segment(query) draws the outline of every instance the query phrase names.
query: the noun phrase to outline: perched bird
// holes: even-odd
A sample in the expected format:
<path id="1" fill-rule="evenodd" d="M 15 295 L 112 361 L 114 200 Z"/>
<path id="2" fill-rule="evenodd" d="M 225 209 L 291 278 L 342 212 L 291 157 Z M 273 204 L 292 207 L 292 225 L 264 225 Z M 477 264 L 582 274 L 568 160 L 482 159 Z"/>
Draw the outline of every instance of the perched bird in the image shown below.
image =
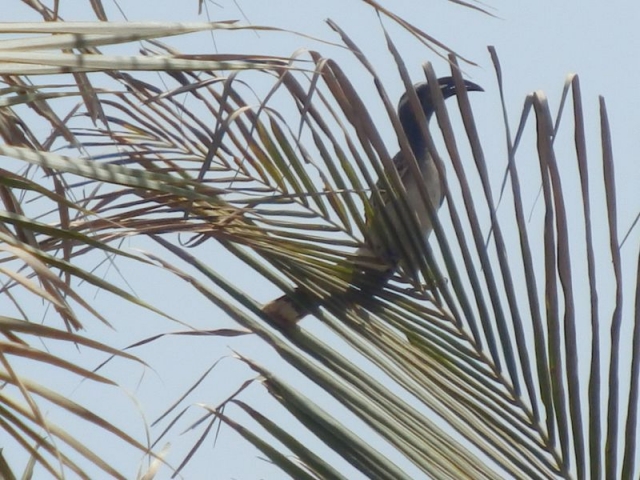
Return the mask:
<path id="1" fill-rule="evenodd" d="M 372 292 L 382 287 L 398 267 L 411 274 L 412 269 L 410 265 L 404 265 L 401 259 L 400 248 L 391 237 L 403 239 L 402 232 L 406 231 L 405 223 L 398 217 L 398 206 L 389 200 L 390 196 L 381 190 L 383 182 L 379 181 L 377 185 L 383 202 L 382 206 L 376 204 L 375 196 L 371 198 L 374 214 L 371 218 L 367 218 L 365 236 L 365 245 L 356 252 L 355 259 L 361 258 L 362 262 L 354 260 L 354 275 L 352 284 L 360 292 Z M 427 151 L 425 134 L 408 97 L 406 92 L 400 99 L 398 107 L 398 117 L 423 178 L 418 178 L 413 174 L 406 158 L 399 152 L 393 157 L 393 162 L 405 190 L 408 205 L 415 213 L 417 222 L 423 234 L 421 241 L 426 241 L 432 230 L 429 208 L 424 201 L 420 192 L 419 182 L 425 182 L 425 187 L 435 212 L 440 206 L 444 198 L 443 185 L 436 164 Z M 292 294 L 284 295 L 266 305 L 262 309 L 274 322 L 284 327 L 292 326 L 318 306 L 321 301 L 303 290 L 298 289 Z M 424 81 L 413 86 L 428 123 L 435 110 L 429 85 Z M 453 77 L 444 77 L 437 80 L 444 100 L 457 94 Z M 371 257 L 383 258 L 389 267 L 382 270 L 369 270 L 361 265 L 371 264 Z M 465 80 L 464 84 L 466 91 L 484 91 L 479 85 Z M 391 226 L 385 226 L 384 216 L 377 213 L 382 207 L 391 221 Z M 388 235 L 392 229 L 397 235 Z"/>

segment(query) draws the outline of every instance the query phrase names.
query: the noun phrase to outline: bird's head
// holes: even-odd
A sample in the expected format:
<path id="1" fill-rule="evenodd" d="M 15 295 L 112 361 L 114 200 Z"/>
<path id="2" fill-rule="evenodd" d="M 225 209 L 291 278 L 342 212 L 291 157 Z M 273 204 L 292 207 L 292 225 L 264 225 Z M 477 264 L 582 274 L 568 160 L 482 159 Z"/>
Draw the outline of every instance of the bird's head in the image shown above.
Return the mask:
<path id="1" fill-rule="evenodd" d="M 417 155 L 424 147 L 424 136 L 420 130 L 420 123 L 414 114 L 407 92 L 400 99 L 398 107 L 398 115 L 412 148 Z M 426 81 L 414 85 L 415 92 L 419 100 L 426 118 L 427 122 L 433 114 L 435 110 L 430 88 Z M 457 88 L 453 76 L 438 78 L 438 84 L 440 88 L 444 100 L 457 94 Z M 484 91 L 482 87 L 465 79 L 463 82 L 467 91 Z"/>

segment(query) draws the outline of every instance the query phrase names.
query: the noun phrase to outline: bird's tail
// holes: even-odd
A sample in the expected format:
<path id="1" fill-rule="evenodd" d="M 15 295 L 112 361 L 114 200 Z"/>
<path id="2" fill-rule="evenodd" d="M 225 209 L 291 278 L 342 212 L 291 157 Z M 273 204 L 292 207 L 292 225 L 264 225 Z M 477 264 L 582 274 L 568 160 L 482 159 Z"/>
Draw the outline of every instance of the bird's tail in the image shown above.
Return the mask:
<path id="1" fill-rule="evenodd" d="M 265 314 L 275 323 L 282 328 L 291 328 L 307 315 L 311 313 L 319 305 L 321 301 L 297 287 L 293 293 L 283 295 L 265 305 L 262 309 Z"/>
<path id="2" fill-rule="evenodd" d="M 382 270 L 362 270 L 358 271 L 349 288 L 345 291 L 336 292 L 322 299 L 300 288 L 296 288 L 292 293 L 283 295 L 265 305 L 262 310 L 273 322 L 282 328 L 291 328 L 306 316 L 312 313 L 322 305 L 329 305 L 333 302 L 338 301 L 347 305 L 360 303 L 364 299 L 376 294 L 382 289 L 395 270 L 395 265 Z"/>

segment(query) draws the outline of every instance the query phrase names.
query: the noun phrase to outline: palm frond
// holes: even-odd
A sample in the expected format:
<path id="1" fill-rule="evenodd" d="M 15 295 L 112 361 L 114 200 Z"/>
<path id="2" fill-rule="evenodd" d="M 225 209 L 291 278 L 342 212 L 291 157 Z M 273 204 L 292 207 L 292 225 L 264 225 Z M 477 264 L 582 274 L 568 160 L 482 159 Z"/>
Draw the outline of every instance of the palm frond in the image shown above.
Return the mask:
<path id="1" fill-rule="evenodd" d="M 456 110 L 436 96 L 436 116 L 427 139 L 428 150 L 446 176 L 446 207 L 433 215 L 434 235 L 426 245 L 412 216 L 399 211 L 414 242 L 402 255 L 417 266 L 418 278 L 399 271 L 381 292 L 352 304 L 339 295 L 351 286 L 354 252 L 363 245 L 365 215 L 371 213 L 384 190 L 406 208 L 408 202 L 379 129 L 392 127 L 407 158 L 413 157 L 381 78 L 349 35 L 330 22 L 377 89 L 386 118 L 372 118 L 370 106 L 338 63 L 315 52 L 284 58 L 243 55 L 184 56 L 155 41 L 139 57 L 118 58 L 100 54 L 98 47 L 211 28 L 237 28 L 229 23 L 156 26 L 60 24 L 11 27 L 25 33 L 43 33 L 20 46 L 11 40 L 0 44 L 0 58 L 19 65 L 5 64 L 0 130 L 5 141 L 0 153 L 12 160 L 0 179 L 2 271 L 7 278 L 0 293 L 13 301 L 26 320 L 31 316 L 21 305 L 34 297 L 55 309 L 65 328 L 44 326 L 8 317 L 0 319 L 4 389 L 0 394 L 0 422 L 13 439 L 53 475 L 61 475 L 48 455 L 82 476 L 85 470 L 36 430 L 41 429 L 111 475 L 123 476 L 61 429 L 44 418 L 34 398 L 38 396 L 107 431 L 145 454 L 152 449 L 60 395 L 15 373 L 12 358 L 30 358 L 98 383 L 112 384 L 108 378 L 36 348 L 23 338 L 28 335 L 74 343 L 131 361 L 131 355 L 68 331 L 85 326 L 74 304 L 104 322 L 109 321 L 76 292 L 76 282 L 83 281 L 157 313 L 164 313 L 90 271 L 78 261 L 96 251 L 113 261 L 141 262 L 173 273 L 237 323 L 253 333 L 386 445 L 378 448 L 284 378 L 243 354 L 237 356 L 255 372 L 264 390 L 294 419 L 295 432 L 275 423 L 245 396 L 250 381 L 219 405 L 208 405 L 190 428 L 201 435 L 174 471 L 180 473 L 221 421 L 255 445 L 282 470 L 298 478 L 347 477 L 295 434 L 310 436 L 370 478 L 410 478 L 406 465 L 432 478 L 633 478 L 637 471 L 640 274 L 629 268 L 632 246 L 621 250 L 612 140 L 604 99 L 600 100 L 601 161 L 589 149 L 578 76 L 568 77 L 556 118 L 543 92 L 527 96 L 514 139 L 503 93 L 505 80 L 495 51 L 491 51 L 504 113 L 504 182 L 484 152 L 496 138 L 487 138 L 463 88 Z M 323 301 L 309 325 L 322 325 L 326 338 L 303 325 L 288 329 L 273 324 L 252 292 L 234 283 L 193 252 L 212 241 L 287 293 L 299 287 Z M 154 425 L 169 421 L 155 441 L 164 440 L 176 429 L 209 369 Z M 137 237 L 151 238 L 161 253 L 135 254 L 119 249 L 118 242 Z M 29 84 L 23 75 L 69 72 L 76 74 L 73 84 Z M 22 104 L 32 105 L 38 118 L 53 127 L 53 134 L 42 140 L 23 118 Z M 414 84 L 390 35 L 385 32 L 388 47 L 407 90 Z M 162 87 L 123 70 L 164 70 Z M 75 96 L 82 100 L 60 118 L 52 103 Z M 448 57 L 453 77 L 462 82 L 457 56 Z M 88 74 L 94 71 L 107 72 L 104 87 Z M 427 63 L 424 77 L 433 85 L 437 75 Z M 131 348 L 158 341 L 160 334 L 135 343 Z M 263 95 L 252 92 L 253 81 L 267 87 Z M 395 21 L 400 20 L 373 2 L 366 2 Z M 42 57 L 41 47 L 66 51 Z M 402 21 L 415 36 L 430 38 Z M 384 259 L 371 258 L 372 265 L 384 266 Z M 388 235 L 398 236 L 387 218 Z M 534 202 L 531 219 L 524 209 Z"/>

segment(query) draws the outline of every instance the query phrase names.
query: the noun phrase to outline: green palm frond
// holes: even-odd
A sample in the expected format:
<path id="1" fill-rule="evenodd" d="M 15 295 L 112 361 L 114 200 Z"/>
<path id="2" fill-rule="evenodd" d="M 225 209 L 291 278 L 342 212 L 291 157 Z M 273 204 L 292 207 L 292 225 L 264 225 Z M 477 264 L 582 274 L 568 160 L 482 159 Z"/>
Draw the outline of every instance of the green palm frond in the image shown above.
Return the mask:
<path id="1" fill-rule="evenodd" d="M 515 137 L 503 97 L 504 128 L 493 125 L 488 139 L 463 88 L 456 107 L 438 98 L 427 148 L 447 174 L 446 205 L 434 219 L 434 232 L 428 245 L 416 240 L 405 256 L 417 264 L 418 278 L 399 272 L 381 292 L 352 304 L 336 293 L 349 289 L 354 251 L 363 245 L 364 220 L 384 192 L 407 204 L 380 129 L 395 129 L 401 150 L 410 150 L 382 80 L 346 32 L 330 23 L 376 87 L 387 118 L 372 118 L 370 106 L 338 63 L 314 51 L 286 58 L 244 55 L 185 56 L 157 42 L 145 43 L 140 57 L 117 58 L 99 53 L 101 47 L 214 28 L 240 29 L 231 23 L 166 25 L 53 23 L 17 26 L 1 31 L 39 34 L 22 43 L 0 42 L 2 155 L 11 160 L 1 170 L 0 295 L 12 302 L 21 318 L 2 317 L 0 414 L 3 430 L 52 475 L 62 476 L 61 467 L 87 476 L 82 463 L 64 453 L 67 447 L 111 476 L 125 477 L 62 428 L 46 420 L 39 406 L 39 397 L 106 431 L 152 459 L 154 472 L 165 459 L 153 448 L 185 425 L 201 435 L 174 471 L 179 474 L 199 451 L 202 442 L 223 425 L 238 432 L 294 478 L 347 478 L 304 438 L 313 438 L 370 478 L 411 478 L 397 457 L 430 478 L 635 478 L 637 470 L 640 275 L 630 268 L 638 253 L 620 245 L 613 149 L 604 99 L 600 99 L 600 154 L 589 151 L 578 76 L 567 79 L 558 115 L 553 117 L 545 94 L 536 91 L 526 98 Z M 196 384 L 152 426 L 149 446 L 35 381 L 23 378 L 14 366 L 15 358 L 30 358 L 99 384 L 113 385 L 106 376 L 35 346 L 27 337 L 74 344 L 131 362 L 137 357 L 72 331 L 91 328 L 86 313 L 108 325 L 109 319 L 78 293 L 81 281 L 161 315 L 171 316 L 91 271 L 82 261 L 97 251 L 110 261 L 152 265 L 179 277 L 246 330 L 183 331 L 225 337 L 253 332 L 297 371 L 345 409 L 389 448 L 383 452 L 287 379 L 241 352 L 237 357 L 257 375 L 219 405 L 209 405 Z M 272 324 L 252 292 L 222 276 L 214 264 L 196 253 L 212 241 L 287 293 L 299 286 L 323 301 L 314 318 L 288 329 Z M 279 425 L 245 393 L 256 382 L 295 420 L 293 427 Z M 490 142 L 504 142 L 506 180 L 501 186 L 484 155 Z M 45 326 L 31 321 L 33 299 L 54 309 L 62 324 Z M 151 238 L 158 250 L 132 253 L 119 242 L 137 237 Z M 389 34 L 386 41 L 405 88 L 413 83 Z M 44 139 L 30 128 L 26 105 L 54 131 Z M 39 84 L 33 74 L 72 73 L 75 81 Z M 192 425 L 182 416 L 197 395 L 201 417 Z M 55 102 L 72 98 L 79 102 L 61 116 Z M 497 55 L 491 50 L 501 96 L 504 81 Z M 161 80 L 122 70 L 161 70 Z M 453 77 L 462 81 L 456 55 L 448 56 Z M 422 237 L 411 215 L 406 217 L 407 229 Z M 437 78 L 431 64 L 425 64 L 425 76 L 431 83 Z M 541 191 L 529 219 L 525 207 Z M 132 345 L 133 349 L 161 338 L 157 335 Z M 423 33 L 404 23 L 411 33 L 429 41 Z M 327 338 L 306 325 L 322 325 Z M 42 48 L 61 50 L 59 54 L 41 55 Z M 384 259 L 370 258 L 383 269 Z"/>

